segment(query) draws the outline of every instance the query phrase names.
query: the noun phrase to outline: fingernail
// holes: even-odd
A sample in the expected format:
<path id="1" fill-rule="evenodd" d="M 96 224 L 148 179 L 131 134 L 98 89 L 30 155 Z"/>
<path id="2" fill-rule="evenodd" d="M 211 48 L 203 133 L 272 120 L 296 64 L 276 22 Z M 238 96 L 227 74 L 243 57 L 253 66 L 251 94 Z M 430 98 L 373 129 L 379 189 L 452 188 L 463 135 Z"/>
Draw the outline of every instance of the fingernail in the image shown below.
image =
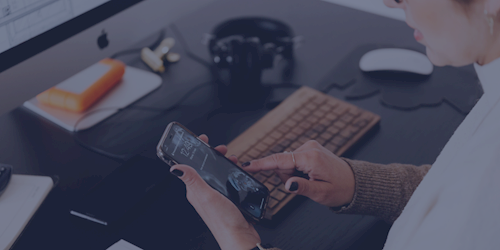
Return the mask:
<path id="1" fill-rule="evenodd" d="M 237 157 L 237 156 L 233 154 L 233 155 L 230 156 L 232 157 Z"/>
<path id="2" fill-rule="evenodd" d="M 250 165 L 251 164 L 250 160 L 249 162 L 246 162 L 241 165 L 242 167 L 246 167 Z"/>
<path id="3" fill-rule="evenodd" d="M 174 169 L 171 173 L 179 177 L 182 177 L 184 173 L 180 170 L 176 169 Z"/>
<path id="4" fill-rule="evenodd" d="M 296 182 L 292 182 L 292 183 L 289 188 L 289 191 L 293 191 L 291 192 L 298 190 L 298 183 Z"/>

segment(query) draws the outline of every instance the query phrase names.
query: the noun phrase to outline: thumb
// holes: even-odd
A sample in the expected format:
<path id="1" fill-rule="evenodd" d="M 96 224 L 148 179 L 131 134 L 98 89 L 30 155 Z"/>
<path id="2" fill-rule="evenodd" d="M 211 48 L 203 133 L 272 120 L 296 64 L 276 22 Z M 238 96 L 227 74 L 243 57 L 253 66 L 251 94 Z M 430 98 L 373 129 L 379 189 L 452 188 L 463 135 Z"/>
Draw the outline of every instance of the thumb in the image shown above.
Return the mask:
<path id="1" fill-rule="evenodd" d="M 325 182 L 313 181 L 304 178 L 298 177 L 290 177 L 285 184 L 285 188 L 291 193 L 305 196 L 317 202 L 319 202 L 320 199 L 328 189 L 329 184 Z"/>
<path id="2" fill-rule="evenodd" d="M 207 190 L 207 188 L 211 188 L 208 185 L 201 177 L 192 167 L 185 165 L 176 165 L 172 167 L 171 166 L 170 172 L 175 175 L 179 177 L 185 184 L 187 190 Z"/>

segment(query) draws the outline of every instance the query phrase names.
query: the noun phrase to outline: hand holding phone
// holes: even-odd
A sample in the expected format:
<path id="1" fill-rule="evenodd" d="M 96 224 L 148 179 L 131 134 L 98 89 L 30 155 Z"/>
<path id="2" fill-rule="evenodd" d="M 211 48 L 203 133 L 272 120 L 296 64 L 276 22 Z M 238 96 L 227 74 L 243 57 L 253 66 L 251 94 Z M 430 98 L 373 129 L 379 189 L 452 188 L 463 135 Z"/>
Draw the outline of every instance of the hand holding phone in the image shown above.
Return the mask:
<path id="1" fill-rule="evenodd" d="M 158 157 L 171 166 L 179 164 L 184 164 L 192 167 L 206 183 L 233 202 L 239 208 L 243 214 L 252 219 L 257 221 L 263 218 L 269 194 L 269 190 L 265 186 L 228 159 L 226 157 L 203 141 L 179 123 L 174 122 L 169 124 L 162 137 L 157 147 L 157 151 Z"/>
<path id="2" fill-rule="evenodd" d="M 216 190 L 210 187 L 192 167 L 185 165 L 176 165 L 171 168 L 171 172 L 178 176 L 186 185 L 186 191 L 187 199 L 197 212 L 211 231 L 218 243 L 221 249 L 253 249 L 257 243 L 261 243 L 260 237 L 254 227 L 248 222 L 240 211 L 233 202 Z"/>

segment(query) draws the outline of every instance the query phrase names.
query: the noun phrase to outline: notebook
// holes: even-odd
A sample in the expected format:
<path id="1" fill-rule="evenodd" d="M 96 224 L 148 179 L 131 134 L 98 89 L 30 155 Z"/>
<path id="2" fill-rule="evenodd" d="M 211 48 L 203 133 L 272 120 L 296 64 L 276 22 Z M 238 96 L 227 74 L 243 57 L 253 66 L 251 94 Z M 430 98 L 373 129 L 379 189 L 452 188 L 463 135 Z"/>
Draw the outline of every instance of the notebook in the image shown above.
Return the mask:
<path id="1" fill-rule="evenodd" d="M 51 177 L 23 175 L 12 175 L 10 182 L 5 191 L 0 197 L 0 249 L 8 249 L 12 246 L 50 191 L 54 185 Z"/>

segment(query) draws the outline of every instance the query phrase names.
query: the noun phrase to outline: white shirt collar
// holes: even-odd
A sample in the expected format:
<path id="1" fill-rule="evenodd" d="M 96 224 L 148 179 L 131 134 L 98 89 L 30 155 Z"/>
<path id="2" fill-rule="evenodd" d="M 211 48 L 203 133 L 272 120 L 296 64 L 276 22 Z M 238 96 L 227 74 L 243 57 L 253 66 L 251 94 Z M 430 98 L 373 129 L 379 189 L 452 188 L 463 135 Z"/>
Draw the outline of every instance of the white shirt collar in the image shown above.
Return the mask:
<path id="1" fill-rule="evenodd" d="M 481 66 L 476 63 L 474 65 L 476 71 L 483 88 L 485 95 L 494 96 L 500 97 L 500 58 L 499 58 L 485 65 Z"/>

